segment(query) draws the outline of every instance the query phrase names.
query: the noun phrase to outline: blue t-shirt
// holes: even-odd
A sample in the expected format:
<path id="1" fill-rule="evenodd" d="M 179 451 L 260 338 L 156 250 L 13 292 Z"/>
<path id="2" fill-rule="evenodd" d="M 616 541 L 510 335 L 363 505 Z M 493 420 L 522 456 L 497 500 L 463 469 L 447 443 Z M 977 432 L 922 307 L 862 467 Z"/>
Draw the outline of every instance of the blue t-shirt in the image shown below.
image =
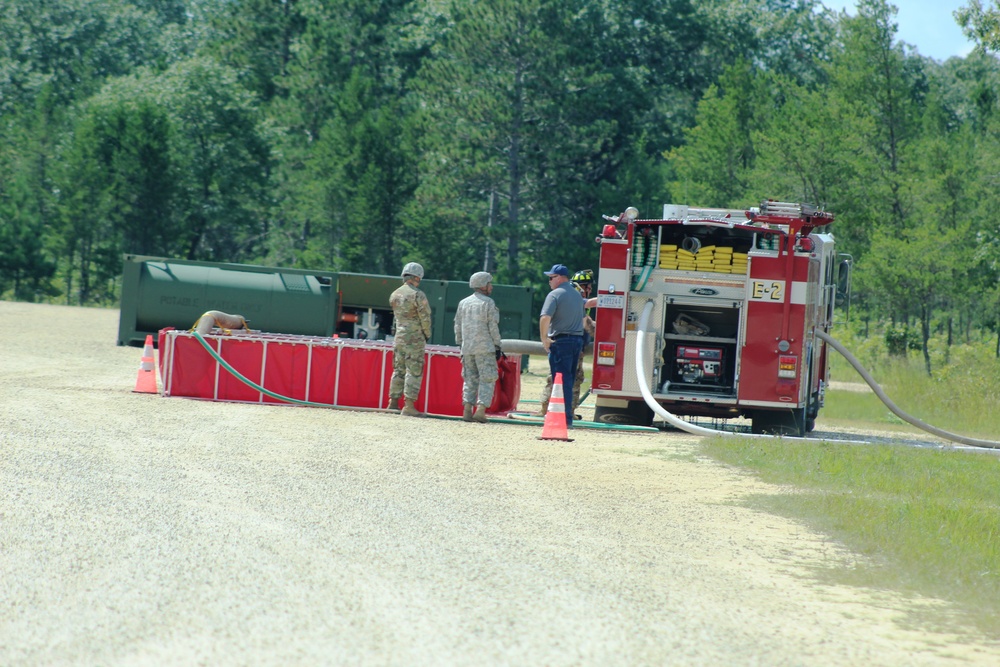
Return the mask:
<path id="1" fill-rule="evenodd" d="M 541 315 L 551 317 L 548 333 L 549 337 L 565 334 L 583 336 L 584 331 L 583 322 L 585 300 L 568 280 L 552 290 L 546 297 L 541 310 Z"/>

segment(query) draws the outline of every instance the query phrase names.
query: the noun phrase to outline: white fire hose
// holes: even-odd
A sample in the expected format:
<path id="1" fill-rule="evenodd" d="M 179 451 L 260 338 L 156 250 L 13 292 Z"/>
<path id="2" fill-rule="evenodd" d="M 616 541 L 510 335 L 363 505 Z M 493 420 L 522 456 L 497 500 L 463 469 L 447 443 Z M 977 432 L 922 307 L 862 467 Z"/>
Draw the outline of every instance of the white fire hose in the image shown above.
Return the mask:
<path id="1" fill-rule="evenodd" d="M 647 329 L 654 306 L 654 301 L 648 301 L 643 309 L 639 322 L 635 361 L 635 367 L 641 393 L 647 405 L 656 414 L 678 429 L 697 435 L 713 436 L 726 435 L 736 435 L 741 437 L 764 438 L 775 438 L 779 437 L 791 440 L 807 440 L 803 438 L 765 434 L 733 433 L 702 427 L 683 420 L 674 415 L 662 407 L 654 398 L 649 388 L 646 378 L 647 376 L 642 352 L 645 346 L 645 338 L 649 333 Z"/>
<path id="2" fill-rule="evenodd" d="M 896 415 L 916 427 L 950 441 L 956 442 L 970 446 L 994 449 L 1000 449 L 1000 442 L 976 439 L 951 433 L 932 426 L 904 412 L 894 404 L 860 363 L 844 346 L 824 332 L 817 331 L 816 335 L 827 343 L 843 356 L 854 367 L 883 403 Z M 666 410 L 654 399 L 647 383 L 642 351 L 644 344 L 650 317 L 655 304 L 650 300 L 644 308 L 639 322 L 636 358 L 636 370 L 641 392 L 646 403 L 655 413 L 677 428 L 696 435 L 706 435 L 715 436 L 729 433 L 695 425 L 680 419 Z M 786 438 L 790 440 L 818 440 L 814 439 L 770 435 L 740 433 L 735 435 L 745 437 Z M 831 440 L 823 438 L 826 442 L 850 442 L 856 444 L 856 441 Z"/>
<path id="3" fill-rule="evenodd" d="M 501 349 L 506 354 L 520 354 L 532 356 L 547 356 L 548 352 L 544 348 L 540 341 L 535 341 L 519 339 L 501 339 Z M 583 351 L 585 354 L 593 352 L 593 342 L 591 341 L 584 347 Z"/>

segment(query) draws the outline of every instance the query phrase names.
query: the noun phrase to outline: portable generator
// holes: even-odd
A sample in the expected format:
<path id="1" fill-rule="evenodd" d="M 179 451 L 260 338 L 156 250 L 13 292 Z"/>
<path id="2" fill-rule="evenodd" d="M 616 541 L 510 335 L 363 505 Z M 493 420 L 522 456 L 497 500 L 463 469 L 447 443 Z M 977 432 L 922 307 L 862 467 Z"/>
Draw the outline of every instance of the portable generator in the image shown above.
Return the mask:
<path id="1" fill-rule="evenodd" d="M 717 383 L 721 381 L 723 373 L 724 349 L 715 347 L 702 347 L 678 346 L 676 349 L 674 369 L 674 380 L 690 384 Z"/>

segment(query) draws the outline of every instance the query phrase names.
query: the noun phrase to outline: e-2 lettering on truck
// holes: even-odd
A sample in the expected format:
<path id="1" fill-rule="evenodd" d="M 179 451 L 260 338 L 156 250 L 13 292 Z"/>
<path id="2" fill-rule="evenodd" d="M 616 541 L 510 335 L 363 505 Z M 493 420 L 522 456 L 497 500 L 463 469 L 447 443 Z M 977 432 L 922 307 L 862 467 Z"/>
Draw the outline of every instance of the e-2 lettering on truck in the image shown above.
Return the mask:
<path id="1" fill-rule="evenodd" d="M 802 436 L 813 429 L 828 386 L 828 347 L 815 333 L 828 331 L 833 323 L 835 303 L 847 298 L 851 261 L 848 255 L 838 255 L 829 228 L 835 217 L 811 205 L 767 200 L 748 210 L 705 209 L 666 204 L 662 219 L 640 219 L 632 206 L 618 216 L 607 217 L 600 237 L 596 324 L 591 391 L 595 398 L 595 422 L 652 425 L 654 411 L 643 395 L 643 387 L 665 411 L 677 416 L 727 420 L 749 418 L 751 432 Z M 640 338 L 638 328 L 644 315 L 649 325 Z"/>

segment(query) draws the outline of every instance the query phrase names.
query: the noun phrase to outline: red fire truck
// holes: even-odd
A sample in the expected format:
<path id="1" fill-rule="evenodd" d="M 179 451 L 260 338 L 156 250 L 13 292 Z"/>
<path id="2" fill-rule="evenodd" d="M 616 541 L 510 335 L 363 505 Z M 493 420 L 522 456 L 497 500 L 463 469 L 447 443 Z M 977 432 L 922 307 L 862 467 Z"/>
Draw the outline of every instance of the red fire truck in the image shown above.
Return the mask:
<path id="1" fill-rule="evenodd" d="M 802 435 L 813 429 L 827 387 L 828 346 L 814 334 L 832 326 L 835 302 L 846 297 L 851 258 L 836 253 L 833 235 L 828 230 L 835 216 L 807 204 L 768 201 L 748 210 L 702 209 L 666 204 L 662 219 L 640 219 L 634 207 L 608 220 L 600 236 L 600 261 L 597 276 L 597 310 L 591 392 L 596 398 L 595 422 L 651 425 L 654 411 L 643 397 L 643 388 L 660 407 L 675 416 L 750 420 L 751 432 Z M 638 330 L 645 316 L 647 329 Z"/>

